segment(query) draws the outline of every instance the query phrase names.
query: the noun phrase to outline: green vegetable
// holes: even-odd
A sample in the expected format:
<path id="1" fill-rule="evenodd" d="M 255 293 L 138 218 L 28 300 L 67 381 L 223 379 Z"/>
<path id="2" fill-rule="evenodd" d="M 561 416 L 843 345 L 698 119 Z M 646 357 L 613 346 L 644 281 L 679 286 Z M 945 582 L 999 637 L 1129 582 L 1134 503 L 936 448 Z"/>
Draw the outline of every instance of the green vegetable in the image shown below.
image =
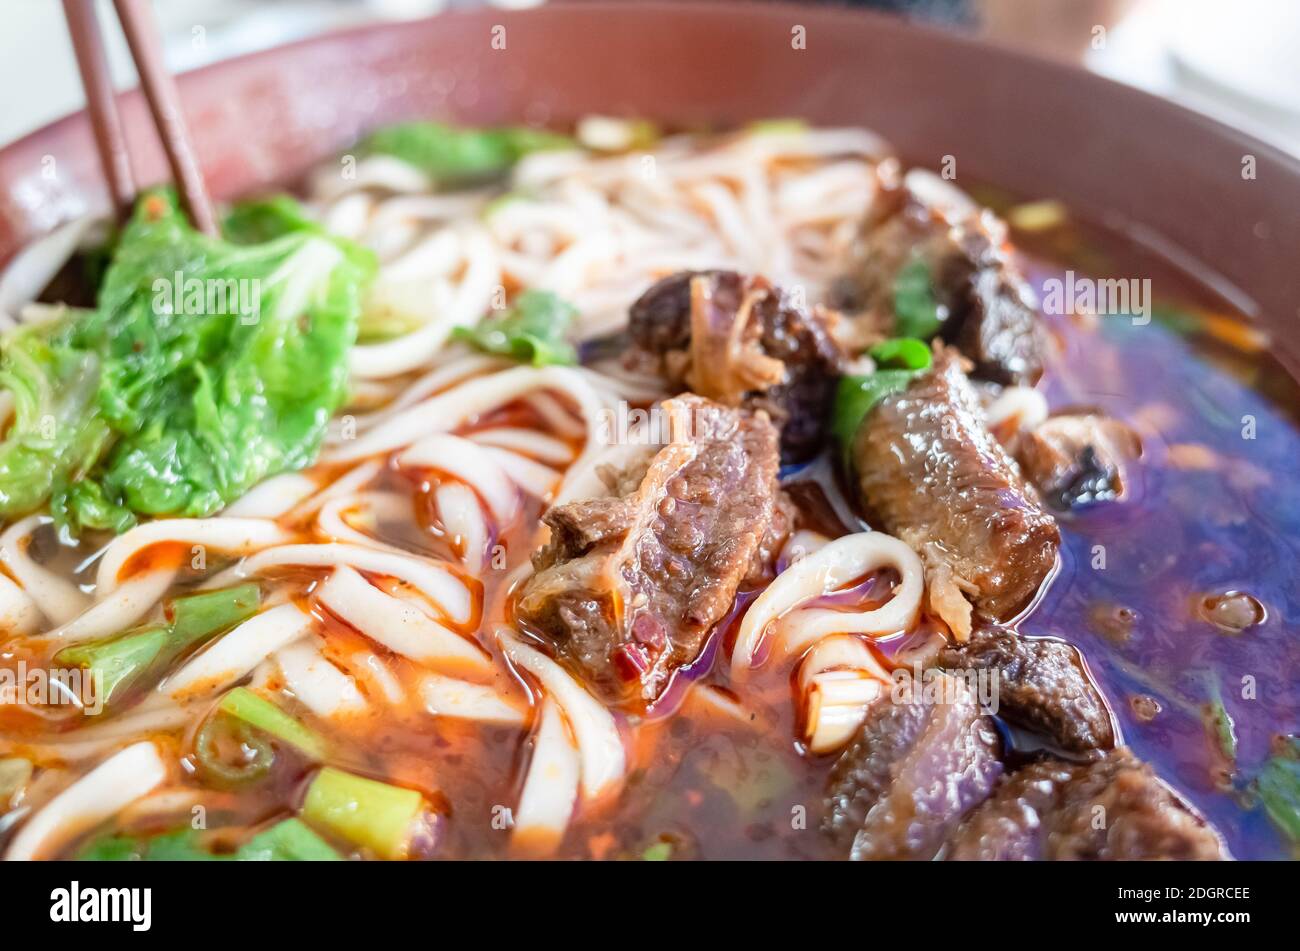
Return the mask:
<path id="1" fill-rule="evenodd" d="M 934 294 L 930 269 L 926 262 L 918 258 L 905 265 L 896 277 L 893 292 L 893 305 L 895 317 L 894 332 L 900 336 L 929 340 L 937 334 L 942 326 L 943 316 Z"/>
<path id="2" fill-rule="evenodd" d="M 172 644 L 184 647 L 232 627 L 256 614 L 260 606 L 260 591 L 257 584 L 251 582 L 230 588 L 208 591 L 174 599 L 170 605 Z"/>
<path id="3" fill-rule="evenodd" d="M 832 432 L 846 457 L 859 427 L 876 404 L 887 395 L 906 389 L 917 374 L 930 367 L 932 360 L 931 350 L 924 341 L 911 337 L 897 337 L 882 342 L 870 349 L 869 354 L 880 369 L 868 374 L 843 377 L 838 384 L 831 426 Z"/>
<path id="4" fill-rule="evenodd" d="M 98 699 L 106 705 L 118 701 L 160 657 L 168 642 L 169 634 L 167 627 L 151 626 L 110 639 L 91 642 L 65 648 L 57 653 L 54 659 L 57 664 L 79 666 L 91 672 Z"/>
<path id="5" fill-rule="evenodd" d="M 805 120 L 797 118 L 769 118 L 750 122 L 744 127 L 746 131 L 752 134 L 772 134 L 789 135 L 808 131 L 809 125 Z"/>
<path id="6" fill-rule="evenodd" d="M 75 858 L 80 861 L 137 861 L 143 859 L 143 842 L 127 836 L 106 836 L 93 841 L 81 849 Z"/>
<path id="7" fill-rule="evenodd" d="M 1268 815 L 1293 843 L 1300 843 L 1300 737 L 1290 736 L 1285 739 L 1282 749 L 1267 761 L 1255 780 L 1255 788 Z"/>
<path id="8" fill-rule="evenodd" d="M 418 792 L 326 767 L 310 783 L 301 813 L 309 823 L 339 838 L 369 849 L 381 858 L 396 859 L 406 858 L 411 833 L 416 827 L 416 820 L 426 809 L 425 801 Z"/>
<path id="9" fill-rule="evenodd" d="M 520 127 L 480 128 L 456 128 L 442 123 L 418 121 L 394 125 L 378 130 L 362 143 L 361 152 L 389 154 L 403 160 L 429 175 L 438 185 L 458 185 L 497 177 L 505 173 L 522 157 L 536 151 L 571 148 L 575 145 L 569 137 L 546 131 Z"/>
<path id="10" fill-rule="evenodd" d="M 0 343 L 0 390 L 11 392 L 14 402 L 14 419 L 0 445 L 0 520 L 28 513 L 46 501 L 58 486 L 65 486 L 84 477 L 109 446 L 112 434 L 108 426 L 96 413 L 101 359 L 97 354 L 69 347 L 63 341 L 66 321 L 74 319 L 70 316 L 47 323 L 22 327 L 7 334 Z"/>
<path id="11" fill-rule="evenodd" d="M 0 447 L 0 519 L 23 514 L 48 500 L 63 535 L 76 535 L 84 528 L 126 529 L 137 515 L 208 516 L 268 475 L 303 467 L 313 461 L 329 417 L 345 398 L 348 350 L 355 338 L 361 290 L 374 271 L 373 257 L 352 245 L 326 236 L 286 198 L 259 204 L 236 219 L 241 240 L 272 236 L 260 244 L 239 244 L 202 235 L 189 226 L 170 192 L 145 194 L 118 241 L 94 311 L 71 311 L 48 323 L 11 332 L 0 344 L 0 385 L 15 393 L 16 420 Z"/>
<path id="12" fill-rule="evenodd" d="M 240 860 L 255 861 L 337 861 L 342 857 L 314 831 L 299 819 L 291 818 L 283 821 L 256 836 L 239 849 L 236 855 Z"/>
<path id="13" fill-rule="evenodd" d="M 139 838 L 127 836 L 109 836 L 93 841 L 76 856 L 78 860 L 99 861 L 338 861 L 343 857 L 323 839 L 299 819 L 291 818 L 282 821 L 253 837 L 233 853 L 226 855 L 214 854 L 203 848 L 200 834 L 195 830 L 186 828 L 149 838 Z"/>
<path id="14" fill-rule="evenodd" d="M 666 841 L 659 841 L 646 848 L 641 856 L 643 861 L 666 861 L 670 859 L 673 851 L 671 843 Z"/>
<path id="15" fill-rule="evenodd" d="M 266 198 L 241 202 L 232 209 L 222 224 L 222 233 L 226 240 L 242 245 L 266 243 L 289 234 L 305 232 L 326 236 L 327 232 L 316 222 L 308 218 L 300 204 L 288 196 L 278 195 Z M 364 253 L 357 248 L 343 245 L 355 258 L 357 265 L 364 266 Z"/>
<path id="16" fill-rule="evenodd" d="M 274 763 L 274 752 L 270 744 L 258 734 L 250 724 L 242 720 L 233 718 L 218 710 L 205 721 L 198 731 L 194 744 L 194 755 L 201 774 L 213 785 L 226 789 L 236 789 L 256 783 L 269 773 Z M 227 754 L 233 750 L 234 758 L 228 761 Z"/>
<path id="17" fill-rule="evenodd" d="M 1203 717 L 1207 730 L 1223 757 L 1235 765 L 1238 746 L 1234 722 L 1222 699 L 1218 679 L 1210 679 L 1211 700 L 1203 709 Z"/>
<path id="18" fill-rule="evenodd" d="M 863 421 L 876 404 L 887 395 L 906 389 L 918 371 L 899 369 L 883 369 L 870 374 L 843 377 L 838 384 L 832 422 L 832 432 L 845 454 L 849 452 L 854 437 Z"/>
<path id="19" fill-rule="evenodd" d="M 218 705 L 217 710 L 244 722 L 318 760 L 323 759 L 326 751 L 326 742 L 322 737 L 282 711 L 279 707 L 244 687 L 236 687 L 227 693 Z"/>
<path id="20" fill-rule="evenodd" d="M 502 355 L 537 366 L 552 364 L 572 364 L 576 362 L 576 351 L 563 337 L 577 312 L 574 307 L 549 291 L 529 290 L 519 295 L 512 306 L 502 314 L 486 318 L 473 328 L 455 328 L 454 337 L 467 342 L 485 352 Z"/>
<path id="21" fill-rule="evenodd" d="M 255 582 L 239 586 L 176 598 L 169 605 L 170 624 L 146 626 L 114 637 L 71 646 L 60 650 L 54 658 L 56 664 L 83 667 L 99 678 L 96 689 L 104 705 L 118 701 L 135 685 L 142 683 L 152 675 L 158 675 L 177 657 L 191 648 L 256 613 L 260 605 L 260 592 Z"/>
<path id="22" fill-rule="evenodd" d="M 883 341 L 870 349 L 869 354 L 879 368 L 919 370 L 928 368 L 932 362 L 932 351 L 924 341 L 909 337 L 899 337 Z"/>

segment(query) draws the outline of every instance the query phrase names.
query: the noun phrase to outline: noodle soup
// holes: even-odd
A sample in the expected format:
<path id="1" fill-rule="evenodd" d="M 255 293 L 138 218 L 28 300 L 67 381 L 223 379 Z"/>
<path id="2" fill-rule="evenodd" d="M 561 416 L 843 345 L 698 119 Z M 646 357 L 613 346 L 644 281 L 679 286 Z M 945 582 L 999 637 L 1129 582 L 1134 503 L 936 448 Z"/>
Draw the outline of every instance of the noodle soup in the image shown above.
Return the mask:
<path id="1" fill-rule="evenodd" d="M 1139 324 L 1141 313 L 1039 306 L 1066 276 L 1056 238 L 1079 250 L 1070 222 L 1007 211 L 1013 230 L 937 177 L 902 172 L 873 134 L 774 122 L 729 134 L 656 137 L 646 124 L 580 125 L 576 139 L 528 130 L 457 130 L 419 122 L 377 134 L 351 178 L 323 168 L 292 210 L 281 199 L 235 208 L 224 241 L 177 264 L 199 272 L 217 259 L 263 283 L 259 328 L 225 342 L 222 368 L 156 378 L 174 404 L 111 390 L 157 348 L 160 368 L 205 351 L 176 295 L 145 343 L 85 331 L 94 317 L 42 302 L 19 316 L 57 329 L 9 336 L 52 365 L 53 404 L 82 429 L 55 453 L 34 436 L 19 447 L 48 461 L 50 489 L 35 505 L 9 503 L 0 582 L 4 670 L 85 675 L 31 703 L 30 677 L 0 710 L 0 841 L 8 858 L 1132 858 L 1284 856 L 1295 709 L 1282 627 L 1295 595 L 1279 568 L 1300 507 L 1276 475 L 1297 450 L 1294 387 L 1245 323 L 1163 279 L 1151 292 L 1180 315 Z M 1006 840 L 986 831 L 1004 808 L 1033 808 L 1048 826 L 1113 795 L 1119 782 L 1141 793 L 1118 802 L 1152 837 L 1120 843 L 1104 830 L 1058 855 L 1028 832 Z M 129 307 L 127 264 L 157 268 L 166 199 L 147 196 L 118 248 L 96 308 Z M 931 825 L 902 831 L 883 816 L 918 807 L 932 782 L 954 793 Z M 8 343 L 4 373 L 13 391 L 9 443 L 28 422 L 18 343 Z M 67 391 L 63 351 L 98 360 L 95 399 Z M 1032 800 L 1017 784 L 1041 777 L 1051 801 Z M 466 142 L 493 160 L 462 168 Z M 1269 440 L 1242 437 L 1247 416 Z"/>

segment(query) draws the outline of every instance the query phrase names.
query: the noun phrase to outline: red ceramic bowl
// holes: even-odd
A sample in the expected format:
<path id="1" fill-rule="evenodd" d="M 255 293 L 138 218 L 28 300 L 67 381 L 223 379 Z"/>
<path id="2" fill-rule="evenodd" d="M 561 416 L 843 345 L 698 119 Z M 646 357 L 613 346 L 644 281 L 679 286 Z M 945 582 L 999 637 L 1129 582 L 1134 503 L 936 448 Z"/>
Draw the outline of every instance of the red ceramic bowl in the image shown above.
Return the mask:
<path id="1" fill-rule="evenodd" d="M 649 116 L 680 124 L 794 115 L 825 124 L 860 124 L 881 132 L 912 161 L 932 166 L 953 155 L 959 180 L 993 182 L 1026 197 L 1058 197 L 1084 218 L 1126 231 L 1270 330 L 1284 365 L 1300 372 L 1300 163 L 1271 146 L 1175 105 L 1072 68 L 883 16 L 843 10 L 778 4 L 594 2 L 513 13 L 488 10 L 334 34 L 212 66 L 181 77 L 181 93 L 207 178 L 218 198 L 290 181 L 314 163 L 341 150 L 368 128 L 405 117 L 430 116 L 477 122 L 562 123 L 591 112 Z M 79 214 L 105 210 L 106 196 L 86 116 L 78 113 L 0 150 L 0 262 L 36 236 Z M 140 180 L 164 179 L 165 166 L 138 92 L 124 96 L 124 113 Z M 1253 157 L 1254 178 L 1242 175 L 1247 157 Z"/>

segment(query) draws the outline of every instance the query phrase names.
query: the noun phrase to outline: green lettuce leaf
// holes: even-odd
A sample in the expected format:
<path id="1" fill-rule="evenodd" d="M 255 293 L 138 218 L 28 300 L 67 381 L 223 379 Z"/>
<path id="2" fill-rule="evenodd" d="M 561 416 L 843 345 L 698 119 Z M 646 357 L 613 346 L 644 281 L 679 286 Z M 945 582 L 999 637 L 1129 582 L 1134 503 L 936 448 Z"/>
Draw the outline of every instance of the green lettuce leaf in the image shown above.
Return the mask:
<path id="1" fill-rule="evenodd" d="M 465 341 L 485 352 L 502 355 L 537 366 L 553 364 L 574 364 L 578 360 L 574 348 L 564 337 L 577 312 L 574 307 L 549 291 L 530 290 L 520 294 L 512 306 L 502 314 L 487 317 L 474 328 L 456 328 L 453 338 Z"/>
<path id="2" fill-rule="evenodd" d="M 350 243 L 329 237 L 288 197 L 250 204 L 232 215 L 232 240 L 209 238 L 190 227 L 171 192 L 145 194 L 118 240 L 94 311 L 70 312 L 53 323 L 14 331 L 0 343 L 0 386 L 14 394 L 16 420 L 0 447 L 0 517 L 11 517 L 37 508 L 48 499 L 61 532 L 73 536 L 85 528 L 125 530 L 138 514 L 206 517 L 269 475 L 304 467 L 314 460 L 330 417 L 345 398 L 348 350 L 355 340 L 361 293 L 376 269 L 372 255 Z"/>
<path id="3" fill-rule="evenodd" d="M 65 345 L 62 339 L 71 316 L 46 324 L 22 327 L 0 340 L 0 390 L 10 393 L 14 407 L 13 422 L 0 445 L 0 517 L 7 519 L 28 513 L 45 502 L 58 486 L 66 486 L 84 477 L 104 452 L 113 437 L 108 426 L 96 413 L 100 360 L 95 353 Z"/>
<path id="4" fill-rule="evenodd" d="M 568 136 L 522 127 L 477 128 L 458 128 L 438 122 L 415 121 L 397 124 L 376 131 L 362 143 L 361 152 L 392 155 L 425 172 L 438 184 L 457 185 L 490 179 L 504 174 L 522 157 L 535 151 L 572 148 L 575 143 Z"/>

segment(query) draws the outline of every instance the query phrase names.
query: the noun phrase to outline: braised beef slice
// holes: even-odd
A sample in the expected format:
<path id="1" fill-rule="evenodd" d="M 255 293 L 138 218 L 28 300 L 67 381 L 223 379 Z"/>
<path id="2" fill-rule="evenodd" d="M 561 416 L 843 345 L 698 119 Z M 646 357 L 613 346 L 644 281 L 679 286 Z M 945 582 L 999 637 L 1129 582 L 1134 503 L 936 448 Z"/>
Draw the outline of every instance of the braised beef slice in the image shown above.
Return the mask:
<path id="1" fill-rule="evenodd" d="M 1054 415 L 1032 430 L 1018 435 L 1014 447 L 1014 453 L 1023 471 L 1050 503 L 1060 509 L 1069 509 L 1099 501 L 1118 498 L 1125 492 L 1126 468 L 1141 455 L 1141 442 L 1136 433 L 1124 423 L 1096 413 Z"/>
<path id="2" fill-rule="evenodd" d="M 997 732 L 988 717 L 982 715 L 974 692 L 959 679 L 933 670 L 924 679 L 899 685 L 896 695 L 871 705 L 856 738 L 833 767 L 828 786 L 824 831 L 854 860 L 933 858 L 966 812 L 988 795 L 1001 770 Z"/>
<path id="3" fill-rule="evenodd" d="M 1074 753 L 1114 747 L 1115 732 L 1110 710 L 1089 676 L 1078 649 L 1060 640 L 1041 638 L 1025 638 L 1007 630 L 986 628 L 976 631 L 968 644 L 946 647 L 935 660 L 938 666 L 949 669 L 996 671 L 997 713 L 1009 722 L 1046 736 L 1060 749 Z"/>
<path id="4" fill-rule="evenodd" d="M 915 260 L 925 263 L 942 322 L 939 335 L 973 362 L 976 377 L 1004 384 L 1033 383 L 1042 372 L 1042 344 L 1033 295 L 1005 249 L 1005 226 L 989 211 L 961 213 L 928 205 L 906 186 L 891 165 L 882 166 L 881 183 L 872 215 L 865 226 L 858 302 L 866 311 L 893 316 L 893 293 L 900 273 Z"/>
<path id="5" fill-rule="evenodd" d="M 970 616 L 962 617 L 965 594 L 983 617 L 1006 621 L 1026 607 L 1054 566 L 1060 537 L 1055 520 L 1044 508 L 1008 453 L 986 429 L 976 396 L 954 352 L 941 349 L 930 369 L 916 377 L 906 390 L 886 397 L 867 415 L 852 444 L 852 461 L 859 490 L 871 519 L 915 549 L 925 561 L 931 607 L 963 640 L 971 629 Z"/>
<path id="6" fill-rule="evenodd" d="M 781 430 L 782 460 L 795 463 L 812 457 L 821 447 L 844 357 L 829 330 L 835 315 L 816 307 L 810 310 L 799 305 L 792 295 L 760 278 L 742 276 L 734 271 L 679 272 L 656 283 L 633 304 L 628 323 L 633 346 L 628 364 L 663 376 L 671 386 L 685 388 L 726 405 L 765 410 Z"/>
<path id="7" fill-rule="evenodd" d="M 1149 767 L 1123 748 L 1085 765 L 1051 759 L 1033 763 L 1003 778 L 991 797 L 972 811 L 951 840 L 944 857 L 953 860 L 1214 860 L 1228 857 L 1215 830 L 1163 784 Z"/>
<path id="8" fill-rule="evenodd" d="M 543 518 L 553 533 L 547 545 L 534 555 L 534 574 L 522 585 L 515 609 L 520 621 L 551 641 L 558 655 L 599 692 L 613 700 L 654 700 L 675 670 L 697 658 L 712 627 L 731 610 L 740 583 L 771 568 L 760 560 L 772 557 L 789 525 L 789 511 L 779 497 L 777 431 L 764 414 L 730 409 L 689 394 L 660 404 L 671 429 L 671 441 L 638 465 L 612 475 L 614 496 L 568 503 L 551 508 Z"/>

